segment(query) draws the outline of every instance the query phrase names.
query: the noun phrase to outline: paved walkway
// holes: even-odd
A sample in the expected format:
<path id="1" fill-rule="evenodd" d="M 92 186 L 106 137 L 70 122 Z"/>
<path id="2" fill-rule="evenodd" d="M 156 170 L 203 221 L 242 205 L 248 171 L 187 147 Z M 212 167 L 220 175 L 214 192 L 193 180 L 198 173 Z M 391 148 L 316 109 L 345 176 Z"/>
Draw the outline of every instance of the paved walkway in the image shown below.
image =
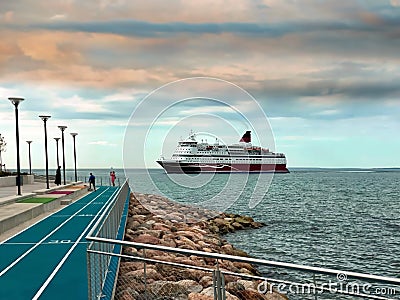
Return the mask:
<path id="1" fill-rule="evenodd" d="M 10 202 L 10 199 L 15 201 L 19 198 L 22 198 L 18 194 L 17 186 L 11 186 L 7 187 L 0 187 L 0 205 L 7 203 L 5 202 Z M 44 182 L 36 182 L 32 184 L 21 185 L 21 191 L 22 197 L 25 197 L 30 196 L 34 191 L 39 190 L 46 189 L 46 183 Z M 57 187 L 54 183 L 49 183 L 50 190 L 51 189 Z M 65 187 L 62 185 L 58 187 L 60 188 Z"/>
<path id="2" fill-rule="evenodd" d="M 0 243 L 0 299 L 87 299 L 86 250 L 86 242 L 84 238 L 95 221 L 113 195 L 118 191 L 118 187 L 99 187 L 96 192 L 92 192 L 16 235 Z"/>

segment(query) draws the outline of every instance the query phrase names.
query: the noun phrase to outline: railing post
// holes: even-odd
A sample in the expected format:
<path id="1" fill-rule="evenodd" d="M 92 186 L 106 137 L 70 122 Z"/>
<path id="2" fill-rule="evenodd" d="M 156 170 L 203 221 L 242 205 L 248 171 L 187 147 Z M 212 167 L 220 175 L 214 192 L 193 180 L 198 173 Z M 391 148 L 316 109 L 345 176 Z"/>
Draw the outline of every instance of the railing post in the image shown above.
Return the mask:
<path id="1" fill-rule="evenodd" d="M 214 269 L 213 274 L 213 290 L 214 300 L 218 300 L 217 285 L 216 271 Z"/>
<path id="2" fill-rule="evenodd" d="M 146 261 L 144 261 L 144 280 L 145 292 L 147 292 L 147 282 L 146 267 Z M 146 258 L 145 250 L 143 247 L 143 258 Z"/>
<path id="3" fill-rule="evenodd" d="M 87 262 L 87 267 L 88 285 L 88 299 L 93 299 L 92 294 L 92 283 L 93 285 L 92 276 L 92 272 L 91 267 L 92 269 L 91 258 L 91 254 L 88 252 L 86 252 Z"/>
<path id="4" fill-rule="evenodd" d="M 317 300 L 317 295 L 316 286 L 317 288 L 316 279 L 316 275 L 314 272 L 313 276 L 314 290 L 314 299 Z"/>
<path id="5" fill-rule="evenodd" d="M 217 262 L 217 266 L 216 270 L 213 271 L 213 284 L 214 296 L 214 300 L 226 300 L 225 287 L 224 277 L 222 273 L 219 269 L 218 259 L 215 261 Z"/>
<path id="6" fill-rule="evenodd" d="M 223 275 L 221 271 L 219 270 L 214 270 L 213 273 L 213 282 L 214 296 L 214 300 L 225 300 L 226 298 L 225 291 L 225 287 Z"/>
<path id="7" fill-rule="evenodd" d="M 220 298 L 224 300 L 226 299 L 225 284 L 224 276 L 221 272 L 221 290 L 222 298 Z"/>

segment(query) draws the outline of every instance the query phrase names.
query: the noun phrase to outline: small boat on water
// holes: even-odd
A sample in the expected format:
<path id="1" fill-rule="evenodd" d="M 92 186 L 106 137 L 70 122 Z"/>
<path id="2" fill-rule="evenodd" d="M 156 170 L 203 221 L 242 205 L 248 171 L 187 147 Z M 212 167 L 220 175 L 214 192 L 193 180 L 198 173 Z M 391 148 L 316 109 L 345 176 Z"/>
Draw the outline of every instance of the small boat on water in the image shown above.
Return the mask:
<path id="1" fill-rule="evenodd" d="M 178 145 L 170 159 L 162 157 L 156 162 L 168 173 L 214 173 L 219 172 L 224 173 L 231 173 L 235 172 L 250 173 L 270 172 L 279 173 L 288 173 L 289 171 L 286 166 L 287 163 L 285 154 L 272 152 L 268 149 L 252 145 L 251 140 L 251 131 L 246 131 L 238 143 L 230 145 L 220 144 L 217 138 L 214 144 L 210 144 L 205 141 L 198 142 L 196 139 L 196 134 L 192 132 L 186 139 L 178 142 Z"/>

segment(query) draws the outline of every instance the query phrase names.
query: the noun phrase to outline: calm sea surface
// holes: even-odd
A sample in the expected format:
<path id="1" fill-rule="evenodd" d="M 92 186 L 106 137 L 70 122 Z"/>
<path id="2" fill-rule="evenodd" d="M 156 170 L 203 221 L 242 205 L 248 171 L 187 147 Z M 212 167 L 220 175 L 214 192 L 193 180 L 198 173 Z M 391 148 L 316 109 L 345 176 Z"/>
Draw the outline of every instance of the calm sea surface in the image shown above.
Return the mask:
<path id="1" fill-rule="evenodd" d="M 317 171 L 293 171 L 289 174 L 264 175 L 226 174 L 188 176 L 180 175 L 171 179 L 163 170 L 130 170 L 127 174 L 135 191 L 147 193 L 163 194 L 176 201 L 208 206 L 207 199 L 212 199 L 213 204 L 218 202 L 228 212 L 248 215 L 261 222 L 267 223 L 265 227 L 257 230 L 240 231 L 225 236 L 228 241 L 247 252 L 254 257 L 277 261 L 360 272 L 395 277 L 400 277 L 400 172 L 354 172 L 339 170 Z M 104 176 L 104 181 L 108 182 L 108 170 L 81 170 L 79 174 L 86 177 L 90 171 L 99 177 Z M 291 273 L 278 270 L 263 270 L 271 275 L 285 274 L 292 280 Z M 248 208 L 251 200 L 259 204 L 253 208 Z M 120 178 L 124 176 L 123 170 L 115 170 Z"/>

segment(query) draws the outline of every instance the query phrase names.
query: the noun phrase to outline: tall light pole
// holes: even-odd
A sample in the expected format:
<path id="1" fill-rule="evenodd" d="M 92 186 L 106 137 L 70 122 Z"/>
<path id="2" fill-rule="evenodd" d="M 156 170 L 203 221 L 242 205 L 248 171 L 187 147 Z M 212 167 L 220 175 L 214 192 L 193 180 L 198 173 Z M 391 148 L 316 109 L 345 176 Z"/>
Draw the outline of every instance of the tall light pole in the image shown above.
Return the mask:
<path id="1" fill-rule="evenodd" d="M 59 156 L 58 145 L 58 141 L 61 139 L 59 138 L 54 138 L 54 139 L 56 142 L 56 150 L 57 166 L 58 169 L 58 166 L 60 166 L 59 161 Z"/>
<path id="2" fill-rule="evenodd" d="M 64 132 L 67 127 L 68 126 L 59 126 L 57 127 L 61 130 L 62 134 L 61 141 L 62 139 L 62 145 L 63 161 L 63 178 L 64 186 L 66 183 L 66 177 L 65 173 L 66 175 L 65 166 L 65 155 L 64 138 Z"/>
<path id="3" fill-rule="evenodd" d="M 15 111 L 16 129 L 16 136 L 17 164 L 17 181 L 18 191 L 18 195 L 21 195 L 21 181 L 20 166 L 20 162 L 19 143 L 19 132 L 18 113 L 18 107 L 20 103 L 20 102 L 24 101 L 24 98 L 23 98 L 12 97 L 8 98 L 15 107 Z"/>
<path id="4" fill-rule="evenodd" d="M 49 188 L 49 182 L 48 165 L 48 159 L 47 142 L 47 126 L 46 126 L 48 119 L 52 116 L 44 115 L 40 115 L 39 117 L 43 120 L 44 124 L 45 142 L 45 152 L 46 170 L 46 184 L 48 190 Z"/>
<path id="5" fill-rule="evenodd" d="M 29 162 L 29 172 L 30 176 L 32 174 L 31 163 L 31 145 L 32 141 L 26 141 L 28 144 L 28 150 L 29 156 L 28 154 Z"/>
<path id="6" fill-rule="evenodd" d="M 73 138 L 74 155 L 74 162 L 75 178 L 75 182 L 77 182 L 78 181 L 77 176 L 77 170 L 76 153 L 76 146 L 75 139 L 78 134 L 79 133 L 70 133 Z"/>

